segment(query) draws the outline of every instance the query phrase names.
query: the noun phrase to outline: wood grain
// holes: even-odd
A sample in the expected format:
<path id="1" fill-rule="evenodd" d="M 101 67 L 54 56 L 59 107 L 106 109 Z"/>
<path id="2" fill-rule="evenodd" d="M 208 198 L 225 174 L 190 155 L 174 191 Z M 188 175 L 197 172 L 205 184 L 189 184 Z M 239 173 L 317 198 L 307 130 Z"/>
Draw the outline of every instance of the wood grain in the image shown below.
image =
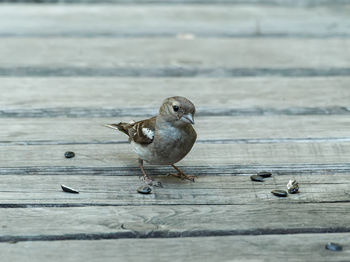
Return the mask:
<path id="1" fill-rule="evenodd" d="M 58 69 L 63 74 L 74 76 L 79 76 L 81 70 L 85 71 L 85 76 L 90 76 L 107 74 L 141 76 L 172 76 L 166 72 L 174 69 L 181 77 L 181 68 L 195 70 L 192 74 L 196 75 L 196 70 L 200 70 L 198 76 L 224 76 L 231 71 L 245 69 L 249 70 L 253 69 L 282 70 L 294 69 L 309 70 L 317 69 L 326 70 L 330 68 L 340 70 L 345 68 L 345 74 L 350 66 L 350 54 L 348 50 L 350 40 L 346 38 L 308 39 L 245 38 L 235 39 L 196 39 L 190 40 L 161 38 L 157 39 L 143 38 L 132 39 L 98 38 L 49 38 L 45 39 L 39 38 L 24 38 L 20 41 L 16 38 L 3 38 L 0 42 L 0 67 L 5 75 L 7 69 L 16 77 L 16 69 L 20 70 L 18 75 L 23 75 L 21 69 L 32 68 L 41 72 L 43 77 L 47 71 Z M 11 57 L 7 54 L 16 54 Z"/>
<path id="2" fill-rule="evenodd" d="M 255 111 L 260 114 L 268 113 L 268 109 L 295 109 L 294 113 L 298 115 L 298 108 L 318 108 L 323 109 L 323 113 L 327 115 L 327 108 L 336 106 L 349 110 L 350 92 L 350 77 L 327 78 L 323 77 L 309 78 L 246 78 L 224 79 L 181 79 L 177 78 L 155 79 L 142 78 L 138 79 L 122 78 L 23 78 L 19 79 L 4 77 L 1 81 L 0 89 L 2 96 L 0 111 L 1 115 L 12 110 L 18 110 L 24 114 L 28 112 L 36 112 L 43 117 L 49 113 L 51 109 L 67 108 L 66 113 L 71 109 L 76 108 L 75 112 L 76 116 L 92 116 L 102 109 L 124 109 L 131 116 L 135 115 L 156 114 L 164 98 L 176 95 L 181 95 L 187 97 L 194 102 L 197 108 L 198 114 L 207 114 L 220 110 L 227 111 L 231 109 L 239 109 L 249 115 L 249 110 Z M 141 96 L 139 95 L 142 90 L 148 91 Z M 9 113 L 8 117 L 17 116 Z"/>
<path id="3" fill-rule="evenodd" d="M 190 153 L 179 164 L 186 166 L 209 166 L 236 165 L 263 165 L 290 164 L 344 164 L 349 162 L 350 142 L 326 142 L 324 143 L 286 143 L 264 144 L 196 144 Z M 57 166 L 94 167 L 98 166 L 111 167 L 115 166 L 122 167 L 128 167 L 135 166 L 137 159 L 129 144 L 107 145 L 91 144 L 93 145 L 59 145 L 53 146 L 47 145 L 25 146 L 12 146 L 0 147 L 0 167 Z M 75 159 L 64 159 L 64 152 L 69 150 L 76 153 Z"/>
<path id="4" fill-rule="evenodd" d="M 227 117 L 223 116 L 207 117 L 197 117 L 195 126 L 198 136 L 197 143 L 240 143 L 244 144 L 273 143 L 298 143 L 303 142 L 318 143 L 330 141 L 338 142 L 350 140 L 350 118 L 346 115 L 324 115 L 302 116 L 285 116 L 245 116 Z M 0 118 L 0 124 L 3 128 L 0 131 L 0 146 L 16 145 L 75 144 L 112 144 L 127 143 L 127 138 L 124 134 L 102 127 L 107 123 L 127 122 L 131 119 L 138 121 L 142 117 L 134 118 L 129 117 L 111 118 L 67 118 L 57 117 L 55 118 Z"/>
<path id="5" fill-rule="evenodd" d="M 201 261 L 205 262 L 220 261 L 248 261 L 252 262 L 263 261 L 300 261 L 307 257 L 309 262 L 330 261 L 339 262 L 346 261 L 349 256 L 349 233 L 338 234 L 308 234 L 241 236 L 236 236 L 195 238 L 166 239 L 130 239 L 75 241 L 57 241 L 19 242 L 15 244 L 1 243 L 0 248 L 2 255 L 12 261 L 21 261 L 25 258 L 30 258 L 34 261 L 41 261 L 49 258 L 53 262 L 64 260 L 68 262 L 75 261 L 122 261 L 139 262 L 141 257 L 144 262 L 163 261 Z M 342 244 L 345 249 L 341 252 L 334 252 L 328 251 L 323 247 L 330 241 Z"/>
<path id="6" fill-rule="evenodd" d="M 66 172 L 65 174 L 41 175 L 31 174 L 24 175 L 9 174 L 1 176 L 0 207 L 8 207 L 17 208 L 34 206 L 41 207 L 68 207 L 91 206 L 149 206 L 153 206 L 188 205 L 206 205 L 210 206 L 225 205 L 241 206 L 248 205 L 255 205 L 267 207 L 271 204 L 292 204 L 299 205 L 307 203 L 350 203 L 350 196 L 348 174 L 335 174 L 331 172 L 322 175 L 314 174 L 290 174 L 273 172 L 273 176 L 262 183 L 250 181 L 249 175 L 228 175 L 217 176 L 199 175 L 195 183 L 184 181 L 164 175 L 152 176 L 157 180 L 162 182 L 164 188 L 153 188 L 153 193 L 149 195 L 138 194 L 136 190 L 142 183 L 138 178 L 139 172 L 135 172 L 133 176 L 113 176 L 103 173 L 95 175 L 87 174 L 79 175 L 73 172 Z M 286 198 L 279 198 L 271 194 L 271 190 L 278 189 L 286 190 L 286 185 L 290 179 L 296 179 L 300 184 L 300 194 L 291 194 Z M 60 186 L 62 183 L 79 191 L 79 194 L 72 194 L 63 192 Z"/>
<path id="7" fill-rule="evenodd" d="M 2 228 L 2 235 L 0 241 L 47 240 L 94 239 L 152 237 L 176 237 L 209 236 L 277 234 L 350 232 L 348 216 L 338 214 L 348 214 L 350 206 L 348 203 L 286 205 L 281 203 L 268 205 L 208 206 L 155 206 L 151 208 L 147 206 L 99 207 L 49 208 L 28 208 L 16 209 L 10 208 L 2 209 L 1 215 L 7 219 Z"/>
<path id="8" fill-rule="evenodd" d="M 0 31 L 2 36 L 38 36 L 42 37 L 53 36 L 75 37 L 79 36 L 90 37 L 98 36 L 117 37 L 145 37 L 166 36 L 171 37 L 189 34 L 200 37 L 236 37 L 249 36 L 258 37 L 262 36 L 293 37 L 320 37 L 349 36 L 349 27 L 348 16 L 350 11 L 348 3 L 343 1 L 341 5 L 337 4 L 321 5 L 314 4 L 313 8 L 302 8 L 308 3 L 297 4 L 289 2 L 294 8 L 286 6 L 257 5 L 247 4 L 243 1 L 232 6 L 224 3 L 231 1 L 222 1 L 224 5 L 214 5 L 208 1 L 198 4 L 189 4 L 198 1 L 179 1 L 187 5 L 168 5 L 173 1 L 167 1 L 160 4 L 139 5 L 139 1 L 132 2 L 127 5 L 114 5 L 108 4 L 92 5 L 27 5 L 23 4 L 11 5 L 3 5 L 0 11 Z"/>

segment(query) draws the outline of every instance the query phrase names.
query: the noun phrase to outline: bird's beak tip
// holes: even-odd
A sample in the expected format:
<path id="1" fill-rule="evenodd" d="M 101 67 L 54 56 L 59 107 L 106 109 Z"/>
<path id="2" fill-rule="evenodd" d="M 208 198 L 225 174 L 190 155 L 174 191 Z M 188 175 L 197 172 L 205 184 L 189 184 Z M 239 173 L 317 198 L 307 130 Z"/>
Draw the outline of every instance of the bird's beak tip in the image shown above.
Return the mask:
<path id="1" fill-rule="evenodd" d="M 187 114 L 182 116 L 182 120 L 187 123 L 189 123 L 193 125 L 195 124 L 193 117 L 191 114 Z"/>

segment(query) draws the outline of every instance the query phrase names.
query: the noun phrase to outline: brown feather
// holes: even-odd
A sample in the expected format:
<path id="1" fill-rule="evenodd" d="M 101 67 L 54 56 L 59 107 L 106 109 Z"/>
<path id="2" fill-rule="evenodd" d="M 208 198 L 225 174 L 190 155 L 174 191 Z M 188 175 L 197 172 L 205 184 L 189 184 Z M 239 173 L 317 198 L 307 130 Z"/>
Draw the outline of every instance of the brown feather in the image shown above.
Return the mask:
<path id="1" fill-rule="evenodd" d="M 104 125 L 107 127 L 118 130 L 128 135 L 130 139 L 131 140 L 137 143 L 142 144 L 148 144 L 152 143 L 153 139 L 151 139 L 146 135 L 144 134 L 142 128 L 146 128 L 154 132 L 155 131 L 155 127 L 156 117 L 151 117 L 153 118 L 143 120 L 133 123 L 125 123 L 121 122 L 117 124 L 112 124 Z"/>

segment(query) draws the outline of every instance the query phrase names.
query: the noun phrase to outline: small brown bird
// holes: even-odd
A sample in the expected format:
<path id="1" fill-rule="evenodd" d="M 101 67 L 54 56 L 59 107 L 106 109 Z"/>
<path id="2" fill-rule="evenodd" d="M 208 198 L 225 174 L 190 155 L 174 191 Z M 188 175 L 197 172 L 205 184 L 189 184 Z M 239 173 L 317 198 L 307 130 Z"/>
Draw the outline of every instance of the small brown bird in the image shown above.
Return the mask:
<path id="1" fill-rule="evenodd" d="M 177 170 L 177 174 L 168 174 L 183 179 L 194 181 L 195 176 L 185 175 L 179 168 L 174 165 L 188 154 L 196 140 L 197 135 L 193 127 L 194 121 L 195 107 L 193 103 L 184 97 L 178 96 L 166 98 L 160 108 L 158 116 L 136 122 L 113 124 L 106 125 L 107 127 L 119 130 L 129 136 L 129 141 L 139 158 L 139 164 L 145 183 L 151 185 L 160 186 L 160 183 L 153 181 L 146 173 L 143 166 L 143 161 L 157 165 L 170 165 Z"/>

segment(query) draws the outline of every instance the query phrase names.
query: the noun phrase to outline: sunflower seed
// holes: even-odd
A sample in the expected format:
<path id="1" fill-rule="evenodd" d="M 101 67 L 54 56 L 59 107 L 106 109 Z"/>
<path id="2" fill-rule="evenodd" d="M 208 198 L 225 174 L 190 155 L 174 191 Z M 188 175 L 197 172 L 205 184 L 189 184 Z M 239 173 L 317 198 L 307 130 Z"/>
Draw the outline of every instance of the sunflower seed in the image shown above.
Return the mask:
<path id="1" fill-rule="evenodd" d="M 152 190 L 149 186 L 140 186 L 137 190 L 138 193 L 143 194 L 149 194 L 153 191 Z"/>
<path id="2" fill-rule="evenodd" d="M 343 247 L 342 249 L 342 246 L 336 243 L 330 242 L 328 242 L 325 247 L 327 249 L 333 251 L 342 251 Z"/>
<path id="3" fill-rule="evenodd" d="M 270 192 L 276 196 L 283 197 L 287 197 L 287 192 L 283 190 L 273 190 Z"/>
<path id="4" fill-rule="evenodd" d="M 64 156 L 67 158 L 73 158 L 75 155 L 75 153 L 71 151 L 66 151 L 68 152 L 65 152 Z"/>
<path id="5" fill-rule="evenodd" d="M 264 178 L 271 177 L 272 175 L 272 173 L 266 171 L 263 171 L 259 172 L 256 174 Z"/>
<path id="6" fill-rule="evenodd" d="M 251 175 L 250 178 L 252 181 L 261 182 L 265 181 L 263 180 L 265 179 L 261 176 L 257 175 Z"/>
<path id="7" fill-rule="evenodd" d="M 72 188 L 68 187 L 64 185 L 61 185 L 62 190 L 65 192 L 78 194 L 80 192 Z"/>

